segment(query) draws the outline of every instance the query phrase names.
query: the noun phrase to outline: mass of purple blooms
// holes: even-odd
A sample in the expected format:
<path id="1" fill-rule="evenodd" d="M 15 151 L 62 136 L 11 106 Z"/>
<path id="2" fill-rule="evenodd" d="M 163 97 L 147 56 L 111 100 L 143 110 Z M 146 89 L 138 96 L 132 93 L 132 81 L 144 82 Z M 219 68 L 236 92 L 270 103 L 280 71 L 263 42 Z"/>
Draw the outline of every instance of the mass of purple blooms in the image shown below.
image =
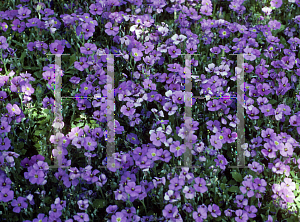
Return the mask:
<path id="1" fill-rule="evenodd" d="M 273 0 L 269 1 L 247 0 L 77 0 L 69 1 L 5 0 L 0 5 L 0 191 L 0 222 L 65 222 L 106 221 L 110 222 L 149 221 L 188 222 L 216 221 L 243 222 L 250 221 L 272 222 L 300 220 L 300 49 L 300 0 Z M 245 159 L 245 166 L 237 165 L 240 151 Z M 188 100 L 188 82 L 191 86 L 192 99 Z M 61 88 L 57 89 L 57 76 L 61 76 Z M 190 165 L 186 165 L 186 156 L 190 153 Z M 61 105 L 62 120 L 58 118 L 58 110 Z M 109 54 L 113 54 L 113 69 L 111 63 Z M 108 144 L 113 144 L 114 149 L 112 153 Z M 191 116 L 187 116 L 187 109 L 191 109 Z M 243 55 L 241 64 L 237 55 Z M 114 92 L 114 101 L 109 97 Z M 56 165 L 58 158 L 61 165 Z M 244 102 L 239 104 L 242 97 Z"/>

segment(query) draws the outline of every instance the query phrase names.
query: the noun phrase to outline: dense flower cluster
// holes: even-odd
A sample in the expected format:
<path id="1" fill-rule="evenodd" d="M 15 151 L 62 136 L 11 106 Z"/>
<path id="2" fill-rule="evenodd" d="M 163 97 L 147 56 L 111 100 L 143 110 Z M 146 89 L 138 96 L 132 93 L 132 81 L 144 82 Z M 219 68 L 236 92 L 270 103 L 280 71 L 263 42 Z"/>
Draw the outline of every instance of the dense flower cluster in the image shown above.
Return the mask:
<path id="1" fill-rule="evenodd" d="M 300 168 L 299 148 L 300 128 L 299 93 L 300 60 L 298 51 L 300 46 L 299 31 L 300 25 L 299 0 L 289 1 L 273 0 L 266 4 L 258 1 L 253 6 L 243 0 L 225 0 L 226 10 L 211 0 L 201 0 L 175 1 L 155 0 L 145 3 L 140 0 L 98 0 L 91 3 L 80 1 L 70 3 L 51 1 L 47 3 L 24 0 L 18 6 L 8 0 L 1 12 L 0 37 L 1 71 L 5 74 L 0 76 L 0 104 L 2 112 L 0 127 L 0 211 L 5 220 L 32 222 L 65 221 L 106 221 L 193 221 L 234 220 L 238 222 L 252 221 L 277 221 L 279 212 L 287 218 L 297 221 L 298 192 L 297 177 L 294 172 Z M 234 144 L 239 144 L 243 150 L 247 164 L 240 170 L 229 169 L 237 162 Z M 57 119 L 59 104 L 56 87 L 58 83 L 57 75 L 62 79 L 61 95 L 65 97 L 61 101 L 63 120 Z M 238 138 L 240 122 L 245 123 L 245 139 Z M 243 54 L 242 67 L 234 67 L 241 64 L 228 54 Z M 192 85 L 192 95 L 203 98 L 188 100 L 187 83 Z M 192 117 L 187 117 L 188 101 L 192 107 Z M 185 54 L 192 54 L 191 60 L 183 64 Z M 239 105 L 241 98 L 239 90 L 244 92 L 244 103 Z M 192 158 L 190 166 L 186 166 L 188 152 Z M 108 54 L 115 54 L 113 67 Z M 32 147 L 37 148 L 39 154 L 29 153 Z M 53 160 L 59 160 L 62 166 L 53 166 Z M 109 153 L 112 143 L 114 147 L 113 153 Z M 63 67 L 57 67 L 58 58 Z M 236 85 L 242 77 L 244 83 Z M 241 108 L 245 119 L 241 121 Z M 53 127 L 62 131 L 50 131 Z M 261 11 L 252 14 L 258 7 Z"/>

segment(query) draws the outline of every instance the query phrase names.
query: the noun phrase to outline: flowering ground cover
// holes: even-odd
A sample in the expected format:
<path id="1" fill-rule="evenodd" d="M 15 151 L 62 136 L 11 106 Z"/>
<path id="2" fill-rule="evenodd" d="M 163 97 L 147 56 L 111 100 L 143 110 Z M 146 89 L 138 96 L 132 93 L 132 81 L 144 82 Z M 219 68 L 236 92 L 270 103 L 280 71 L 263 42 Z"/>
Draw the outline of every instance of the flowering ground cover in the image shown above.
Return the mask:
<path id="1" fill-rule="evenodd" d="M 1 56 L 0 97 L 1 120 L 0 127 L 0 221 L 46 222 L 99 221 L 123 222 L 130 221 L 234 221 L 292 222 L 300 220 L 300 156 L 300 51 L 300 0 L 286 0 L 259 1 L 251 0 L 147 0 L 97 0 L 93 1 L 75 0 L 68 1 L 6 0 L 0 6 L 0 52 Z"/>

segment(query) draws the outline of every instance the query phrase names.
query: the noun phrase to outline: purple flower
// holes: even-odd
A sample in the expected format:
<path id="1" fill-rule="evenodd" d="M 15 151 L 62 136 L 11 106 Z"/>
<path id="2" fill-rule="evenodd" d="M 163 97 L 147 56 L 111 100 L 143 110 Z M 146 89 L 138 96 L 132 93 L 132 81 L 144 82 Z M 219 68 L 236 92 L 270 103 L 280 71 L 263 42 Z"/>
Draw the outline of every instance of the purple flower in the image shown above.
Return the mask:
<path id="1" fill-rule="evenodd" d="M 264 222 L 273 222 L 273 219 L 271 215 L 268 215 L 268 220 Z"/>
<path id="2" fill-rule="evenodd" d="M 117 211 L 118 207 L 117 205 L 110 205 L 106 208 L 106 212 L 109 214 L 115 213 Z"/>
<path id="3" fill-rule="evenodd" d="M 7 93 L 4 91 L 0 91 L 0 101 L 2 101 L 7 98 Z"/>
<path id="4" fill-rule="evenodd" d="M 220 53 L 221 51 L 219 47 L 214 47 L 210 49 L 210 53 L 211 52 L 216 55 Z"/>
<path id="5" fill-rule="evenodd" d="M 137 113 L 132 116 L 129 116 L 130 122 L 130 126 L 132 127 L 139 124 L 141 121 L 140 117 L 139 119 L 138 117 L 141 115 Z"/>
<path id="6" fill-rule="evenodd" d="M 74 77 L 71 77 L 69 81 L 74 84 L 78 84 L 79 83 L 81 79 L 78 77 L 72 76 Z"/>
<path id="7" fill-rule="evenodd" d="M 181 91 L 176 91 L 172 93 L 172 99 L 173 103 L 183 104 L 184 102 L 184 93 Z"/>
<path id="8" fill-rule="evenodd" d="M 87 58 L 85 57 L 81 57 L 80 60 L 80 62 L 76 61 L 74 63 L 74 67 L 80 71 L 83 71 L 84 69 L 89 67 L 89 64 L 85 61 L 87 61 Z"/>
<path id="9" fill-rule="evenodd" d="M 134 61 L 136 62 L 140 61 L 142 56 L 143 56 L 143 54 L 140 50 L 136 48 L 132 48 L 131 53 L 133 57 L 134 55 Z"/>
<path id="10" fill-rule="evenodd" d="M 224 211 L 225 216 L 230 217 L 232 216 L 232 212 L 235 212 L 233 210 L 229 209 L 228 209 Z"/>
<path id="11" fill-rule="evenodd" d="M 96 51 L 97 49 L 96 45 L 92 43 L 86 43 L 85 42 L 84 47 L 80 47 L 80 52 L 87 55 L 89 54 L 93 54 L 93 51 Z"/>
<path id="12" fill-rule="evenodd" d="M 271 6 L 271 7 L 280 8 L 282 4 L 282 0 L 273 0 L 270 2 Z"/>
<path id="13" fill-rule="evenodd" d="M 105 26 L 106 29 L 105 30 L 106 33 L 111 36 L 111 35 L 115 36 L 117 35 L 119 31 L 119 27 L 115 26 L 116 27 L 113 27 L 111 22 L 108 22 Z"/>
<path id="14" fill-rule="evenodd" d="M 28 173 L 30 183 L 33 184 L 38 184 L 38 185 L 43 183 L 44 179 L 44 172 L 40 170 L 36 170 L 32 168 Z"/>
<path id="15" fill-rule="evenodd" d="M 76 146 L 79 150 L 80 149 L 84 141 L 84 138 L 80 137 L 77 137 L 72 140 L 72 145 Z"/>
<path id="16" fill-rule="evenodd" d="M 300 116 L 298 116 L 294 115 L 290 117 L 289 122 L 291 126 L 300 126 Z"/>
<path id="17" fill-rule="evenodd" d="M 26 25 L 28 28 L 37 26 L 42 22 L 37 18 L 32 18 L 28 20 L 28 24 L 27 22 Z"/>
<path id="18" fill-rule="evenodd" d="M 51 43 L 50 46 L 50 52 L 54 54 L 55 54 L 60 57 L 60 54 L 62 54 L 64 50 L 64 46 L 58 43 Z"/>
<path id="19" fill-rule="evenodd" d="M 48 222 L 48 217 L 45 217 L 45 214 L 40 214 L 42 213 L 38 214 L 37 218 L 33 219 L 33 221 L 31 222 Z"/>
<path id="20" fill-rule="evenodd" d="M 207 103 L 207 107 L 209 107 L 208 110 L 211 111 L 215 111 L 219 110 L 222 106 L 220 105 L 220 101 L 216 99 L 213 99 L 213 101 L 208 101 Z"/>
<path id="21" fill-rule="evenodd" d="M 11 190 L 7 188 L 3 188 L 2 190 L 1 188 L 0 197 L 0 201 L 6 202 L 11 201 L 14 197 L 14 192 Z"/>
<path id="22" fill-rule="evenodd" d="M 26 201 L 26 198 L 20 196 L 20 197 L 17 198 L 17 200 L 13 199 L 11 204 L 14 208 L 13 207 L 13 212 L 18 213 L 20 213 L 22 207 L 23 208 L 27 208 L 28 204 L 24 201 Z"/>
<path id="23" fill-rule="evenodd" d="M 11 105 L 9 102 L 6 106 L 6 108 L 11 115 L 20 115 L 21 111 L 21 109 L 17 106 L 19 105 L 13 104 L 15 105 Z"/>
<path id="24" fill-rule="evenodd" d="M 188 199 L 193 199 L 195 196 L 195 190 L 191 187 L 185 186 L 183 190 L 183 193 L 185 193 L 185 198 Z"/>
<path id="25" fill-rule="evenodd" d="M 261 151 L 263 155 L 268 157 L 271 158 L 275 158 L 276 156 L 276 150 L 274 146 L 273 146 L 269 143 L 265 143 L 264 146 L 266 148 L 261 150 Z"/>
<path id="26" fill-rule="evenodd" d="M 219 30 L 219 36 L 221 39 L 228 38 L 230 35 L 230 30 L 227 28 L 223 29 L 223 28 Z"/>
<path id="27" fill-rule="evenodd" d="M 23 7 L 19 9 L 18 8 L 18 13 L 17 17 L 21 20 L 24 20 L 22 19 L 26 18 L 30 17 L 31 12 L 32 11 L 27 8 L 28 7 Z"/>
<path id="28" fill-rule="evenodd" d="M 7 177 L 1 177 L 0 180 L 0 186 L 1 190 L 5 188 L 6 188 L 10 189 L 11 187 L 12 181 Z"/>
<path id="29" fill-rule="evenodd" d="M 249 206 L 245 206 L 245 208 L 244 208 L 247 213 L 248 217 L 251 218 L 255 218 L 256 216 L 256 214 L 254 214 L 258 211 L 257 208 L 253 205 Z"/>
<path id="30" fill-rule="evenodd" d="M 152 141 L 153 145 L 160 147 L 161 146 L 161 142 L 166 142 L 166 137 L 164 133 L 160 131 L 159 131 L 156 133 L 152 132 L 150 136 L 150 141 Z"/>
<path id="31" fill-rule="evenodd" d="M 143 83 L 144 89 L 156 90 L 156 84 L 151 81 L 150 79 L 145 79 Z"/>
<path id="32" fill-rule="evenodd" d="M 131 142 L 133 144 L 139 144 L 140 142 L 138 139 L 137 135 L 133 133 L 131 133 L 127 135 L 127 141 Z"/>
<path id="33" fill-rule="evenodd" d="M 197 52 L 197 45 L 196 44 L 188 43 L 186 46 L 186 51 L 190 54 L 195 54 L 193 53 Z"/>
<path id="34" fill-rule="evenodd" d="M 127 220 L 126 216 L 121 212 L 117 212 L 116 214 L 112 215 L 111 220 L 111 222 L 124 222 L 122 221 L 126 222 Z"/>
<path id="35" fill-rule="evenodd" d="M 167 112 L 168 112 L 169 117 L 170 116 L 175 114 L 177 109 L 178 109 L 177 105 L 172 103 L 173 102 L 167 102 L 163 105 L 163 109 Z"/>
<path id="36" fill-rule="evenodd" d="M 257 57 L 253 54 L 254 52 L 253 48 L 245 48 L 244 51 L 245 54 L 244 57 L 246 60 L 254 61 L 256 58 Z"/>
<path id="37" fill-rule="evenodd" d="M 73 217 L 76 221 L 83 222 L 90 221 L 89 218 L 88 214 L 84 213 L 76 213 L 78 214 L 73 216 Z"/>
<path id="38" fill-rule="evenodd" d="M 281 183 L 281 187 L 285 187 L 292 190 L 295 190 L 296 188 L 295 182 L 293 182 L 291 178 L 284 178 L 284 182 Z"/>
<path id="39" fill-rule="evenodd" d="M 120 110 L 121 110 L 121 111 L 124 115 L 129 116 L 133 115 L 135 113 L 136 109 L 132 108 L 134 107 L 134 103 L 130 102 L 127 102 L 125 107 L 125 105 L 122 106 Z"/>
<path id="40" fill-rule="evenodd" d="M 235 217 L 235 220 L 238 222 L 244 222 L 248 221 L 248 219 L 247 212 L 240 209 L 235 211 L 237 217 Z"/>
<path id="41" fill-rule="evenodd" d="M 82 128 L 81 130 L 79 127 L 74 127 L 76 128 L 72 128 L 70 134 L 69 132 L 68 137 L 71 141 L 72 140 L 76 137 L 80 137 L 83 136 L 84 133 Z"/>
<path id="42" fill-rule="evenodd" d="M 4 50 L 8 48 L 8 43 L 5 42 L 7 41 L 6 38 L 4 36 L 0 36 L 0 49 L 4 49 Z"/>
<path id="43" fill-rule="evenodd" d="M 223 144 L 219 138 L 217 137 L 219 136 L 214 135 L 212 137 L 211 135 L 210 141 L 211 145 L 217 149 L 218 149 L 218 150 L 222 148 Z"/>
<path id="44" fill-rule="evenodd" d="M 0 138 L 0 150 L 7 150 L 11 147 L 11 143 L 9 138 L 7 137 L 3 138 L 5 139 Z"/>
<path id="45" fill-rule="evenodd" d="M 247 193 L 247 195 L 249 198 L 253 196 L 254 196 L 253 185 L 252 181 L 244 181 L 242 182 L 243 186 L 240 186 L 240 190 L 243 194 Z"/>
<path id="46" fill-rule="evenodd" d="M 222 155 L 218 155 L 217 157 L 219 158 L 214 160 L 216 162 L 216 166 L 218 166 L 221 168 L 219 169 L 225 170 L 225 166 L 229 163 L 228 162 L 224 156 Z"/>
<path id="47" fill-rule="evenodd" d="M 171 202 L 169 203 L 173 203 L 176 202 L 180 200 L 180 193 L 179 191 L 169 190 L 165 193 L 164 200 Z"/>
<path id="48" fill-rule="evenodd" d="M 34 163 L 32 167 L 34 168 L 32 169 L 39 170 L 45 171 L 49 169 L 48 163 L 47 162 L 39 161 L 36 163 Z"/>
<path id="49" fill-rule="evenodd" d="M 193 218 L 194 218 L 196 222 L 202 222 L 204 218 L 205 220 L 207 217 L 207 209 L 200 206 L 197 208 L 197 213 L 195 210 L 193 213 Z"/>
<path id="50" fill-rule="evenodd" d="M 77 203 L 79 207 L 80 210 L 86 210 L 88 208 L 89 204 L 88 201 L 89 203 L 88 199 L 84 199 L 86 200 L 79 200 Z"/>
<path id="51" fill-rule="evenodd" d="M 125 185 L 125 190 L 127 194 L 128 194 L 132 197 L 137 197 L 141 191 L 141 185 L 136 185 L 135 182 L 128 182 L 126 186 Z"/>
<path id="52" fill-rule="evenodd" d="M 249 162 L 248 167 L 248 168 L 255 172 L 262 173 L 263 171 L 263 166 L 259 164 L 259 163 L 254 161 L 251 165 Z"/>
<path id="53" fill-rule="evenodd" d="M 210 204 L 208 207 L 208 211 L 210 211 L 213 218 L 214 216 L 215 218 L 221 215 L 221 212 L 218 205 L 214 204 L 211 206 Z"/>
<path id="54" fill-rule="evenodd" d="M 261 135 L 265 140 L 266 142 L 266 139 L 271 140 L 269 139 L 273 140 L 276 139 L 276 132 L 275 134 L 274 129 L 268 128 L 266 130 L 262 130 Z"/>
<path id="55" fill-rule="evenodd" d="M 293 150 L 294 150 L 292 145 L 289 143 L 285 143 L 285 145 L 280 148 L 280 154 L 285 157 L 290 156 L 291 158 L 293 154 Z"/>
<path id="56" fill-rule="evenodd" d="M 246 113 L 247 113 L 249 118 L 253 120 L 254 119 L 260 119 L 258 118 L 260 117 L 255 115 L 259 114 L 259 109 L 258 109 L 252 105 L 250 105 L 247 110 Z"/>
<path id="57" fill-rule="evenodd" d="M 92 92 L 93 90 L 93 88 L 92 83 L 89 83 L 85 82 L 80 85 L 80 90 L 78 91 L 80 91 L 82 95 L 86 96 Z"/>
<path id="58" fill-rule="evenodd" d="M 292 190 L 291 190 L 287 188 L 283 188 L 282 191 L 282 193 L 280 197 L 285 201 L 289 203 L 293 203 L 295 198 L 295 196 Z"/>
<path id="59" fill-rule="evenodd" d="M 171 58 L 176 58 L 180 55 L 177 54 L 181 54 L 181 50 L 176 48 L 177 47 L 173 45 L 169 47 L 168 52 L 170 56 L 171 54 Z"/>
<path id="60" fill-rule="evenodd" d="M 95 14 L 100 15 L 101 15 L 103 11 L 103 9 L 101 5 L 102 4 L 91 4 L 89 7 L 90 10 L 88 11 L 93 15 L 97 15 Z"/>
<path id="61" fill-rule="evenodd" d="M 163 210 L 162 209 L 163 215 L 164 217 L 168 219 L 172 218 L 174 214 L 177 214 L 178 213 L 178 209 L 177 206 L 173 206 L 172 204 L 168 204 L 168 206 L 167 204 Z"/>
<path id="62" fill-rule="evenodd" d="M 28 95 L 29 96 L 34 93 L 35 90 L 34 89 L 31 85 L 32 84 L 26 83 L 25 84 L 21 86 L 21 91 L 25 93 L 25 95 Z"/>
<path id="63" fill-rule="evenodd" d="M 182 188 L 185 183 L 184 179 L 179 179 L 179 177 L 174 177 L 174 178 L 170 180 L 169 189 L 172 190 L 178 191 L 182 189 Z"/>
<path id="64" fill-rule="evenodd" d="M 244 195 L 236 195 L 236 200 L 233 202 L 237 204 L 237 207 L 242 208 L 243 206 L 247 206 L 248 204 L 248 199 L 244 198 Z"/>
<path id="65" fill-rule="evenodd" d="M 257 91 L 260 95 L 264 96 L 267 95 L 271 92 L 270 89 L 270 85 L 266 83 L 261 84 L 260 82 L 257 86 Z M 264 98 L 266 97 L 262 97 Z"/>
<path id="66" fill-rule="evenodd" d="M 91 108 L 91 104 L 89 100 L 85 99 L 79 99 L 77 104 L 78 110 L 85 110 L 87 108 Z"/>
<path id="67" fill-rule="evenodd" d="M 10 132 L 11 127 L 8 122 L 4 121 L 2 123 L 1 121 L 0 129 L 0 133 L 9 132 Z"/>
<path id="68" fill-rule="evenodd" d="M 181 144 L 180 146 L 180 141 L 175 141 L 170 147 L 170 152 L 174 153 L 175 158 L 176 157 L 181 156 L 184 152 L 185 154 L 185 151 L 186 149 L 184 144 Z"/>
<path id="69" fill-rule="evenodd" d="M 263 105 L 259 107 L 262 113 L 264 113 L 265 117 L 266 116 L 274 115 L 275 113 L 275 109 L 273 109 L 271 104 L 266 104 L 268 105 Z"/>
<path id="70" fill-rule="evenodd" d="M 97 146 L 97 142 L 93 139 L 90 137 L 85 137 L 84 140 L 83 145 L 85 149 L 90 151 L 94 151 Z"/>

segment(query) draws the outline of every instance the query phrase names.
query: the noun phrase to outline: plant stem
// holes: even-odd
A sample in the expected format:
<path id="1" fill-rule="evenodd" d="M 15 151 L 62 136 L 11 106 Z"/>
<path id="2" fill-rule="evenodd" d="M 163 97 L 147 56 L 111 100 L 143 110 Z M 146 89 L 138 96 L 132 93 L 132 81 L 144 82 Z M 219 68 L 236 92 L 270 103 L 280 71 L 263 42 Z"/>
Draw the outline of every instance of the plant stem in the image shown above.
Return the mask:
<path id="1" fill-rule="evenodd" d="M 1 51 L 1 60 L 3 63 L 5 71 L 5 74 L 9 73 L 8 72 L 6 66 L 6 64 L 3 59 L 3 49 L 1 49 L 0 53 Z"/>

